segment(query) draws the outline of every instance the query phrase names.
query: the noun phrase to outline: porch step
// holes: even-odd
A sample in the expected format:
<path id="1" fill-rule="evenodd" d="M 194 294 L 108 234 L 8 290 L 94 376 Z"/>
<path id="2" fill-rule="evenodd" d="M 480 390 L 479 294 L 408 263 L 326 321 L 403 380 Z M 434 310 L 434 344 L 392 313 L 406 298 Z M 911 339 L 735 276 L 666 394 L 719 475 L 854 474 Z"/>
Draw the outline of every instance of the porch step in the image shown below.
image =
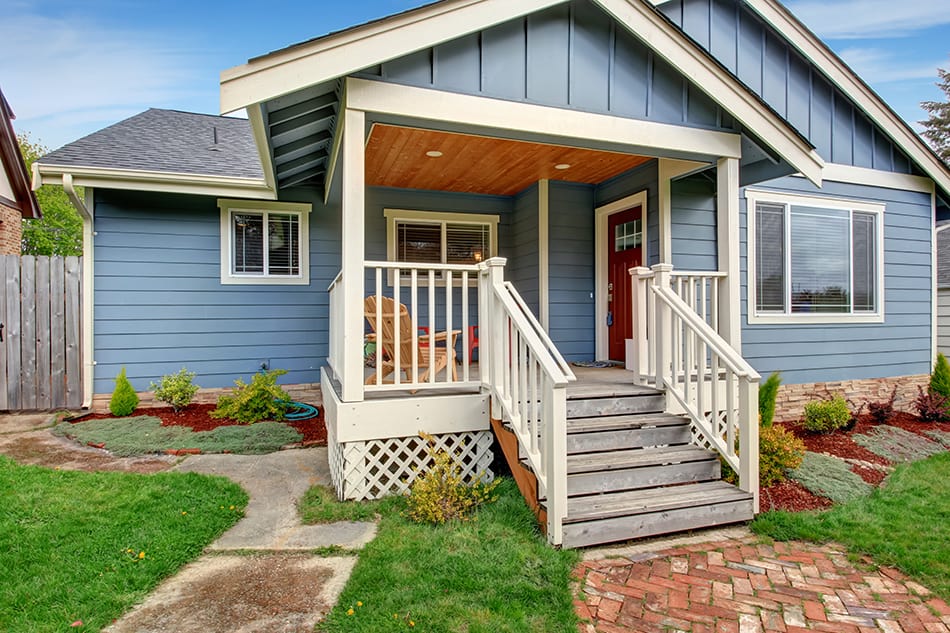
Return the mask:
<path id="1" fill-rule="evenodd" d="M 580 547 L 693 529 L 711 527 L 753 519 L 753 504 L 752 495 L 720 480 L 699 483 L 571 498 L 568 502 L 568 513 L 563 525 L 563 547 Z"/>
<path id="2" fill-rule="evenodd" d="M 567 456 L 567 488 L 569 497 L 592 494 L 632 490 L 679 484 L 716 480 L 720 478 L 721 468 L 717 456 L 710 451 L 689 445 L 649 449 L 628 449 Z"/>
<path id="3" fill-rule="evenodd" d="M 662 413 L 665 407 L 665 396 L 660 392 L 650 389 L 645 389 L 635 394 L 615 396 L 589 397 L 570 396 L 566 401 L 567 419 L 637 414 L 646 413 Z"/>
<path id="4" fill-rule="evenodd" d="M 580 418 L 567 421 L 567 451 L 569 455 L 624 449 L 641 448 L 688 444 L 691 440 L 690 425 L 686 418 L 669 414 L 643 414 L 639 415 L 612 416 L 596 418 Z"/>

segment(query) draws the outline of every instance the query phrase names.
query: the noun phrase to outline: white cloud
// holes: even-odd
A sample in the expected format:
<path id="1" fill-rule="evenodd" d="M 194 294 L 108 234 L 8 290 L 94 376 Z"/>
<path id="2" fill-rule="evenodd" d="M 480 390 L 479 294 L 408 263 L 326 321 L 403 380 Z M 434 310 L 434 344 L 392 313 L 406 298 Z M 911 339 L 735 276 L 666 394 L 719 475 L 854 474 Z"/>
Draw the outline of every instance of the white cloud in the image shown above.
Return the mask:
<path id="1" fill-rule="evenodd" d="M 950 3 L 945 0 L 903 0 L 899 2 L 892 0 L 791 0 L 786 3 L 790 11 L 819 36 L 826 39 L 855 39 L 875 37 L 905 37 L 923 29 L 950 23 Z"/>
<path id="2" fill-rule="evenodd" d="M 855 72 L 859 76 L 871 84 L 875 84 L 924 79 L 937 81 L 937 68 L 945 64 L 945 60 L 926 61 L 899 59 L 895 57 L 892 51 L 874 48 L 853 47 L 841 49 L 838 54 Z"/>
<path id="3" fill-rule="evenodd" d="M 25 6 L 16 4 L 0 23 L 0 38 L 7 54 L 0 57 L 0 75 L 3 89 L 17 116 L 16 129 L 30 131 L 33 136 L 53 148 L 151 106 L 172 106 L 194 92 L 193 85 L 207 82 L 211 91 L 215 89 L 215 78 L 202 78 L 195 69 L 195 52 L 185 50 L 168 35 L 129 29 L 118 31 L 82 19 L 49 17 L 29 13 Z"/>

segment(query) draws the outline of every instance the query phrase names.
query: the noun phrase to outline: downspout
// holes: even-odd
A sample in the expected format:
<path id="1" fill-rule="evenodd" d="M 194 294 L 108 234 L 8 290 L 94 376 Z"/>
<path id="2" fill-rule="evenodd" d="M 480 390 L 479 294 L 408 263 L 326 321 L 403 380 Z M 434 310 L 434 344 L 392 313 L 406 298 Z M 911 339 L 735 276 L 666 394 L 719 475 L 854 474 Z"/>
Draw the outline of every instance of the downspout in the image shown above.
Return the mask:
<path id="1" fill-rule="evenodd" d="M 69 199 L 80 215 L 83 221 L 82 305 L 82 374 L 83 396 L 82 409 L 92 408 L 94 375 L 93 322 L 94 242 L 94 225 L 93 212 L 76 192 L 72 175 L 64 173 L 62 177 L 62 186 Z M 87 188 L 86 193 L 90 203 L 92 202 L 92 190 Z"/>

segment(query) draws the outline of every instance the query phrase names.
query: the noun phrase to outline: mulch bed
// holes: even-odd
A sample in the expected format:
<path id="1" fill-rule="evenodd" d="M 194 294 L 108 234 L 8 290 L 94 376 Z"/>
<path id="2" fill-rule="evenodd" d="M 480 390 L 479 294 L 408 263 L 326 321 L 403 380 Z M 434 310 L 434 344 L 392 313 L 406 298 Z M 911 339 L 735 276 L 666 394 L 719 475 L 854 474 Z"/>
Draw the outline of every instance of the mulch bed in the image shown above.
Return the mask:
<path id="1" fill-rule="evenodd" d="M 234 426 L 242 423 L 229 419 L 218 419 L 210 417 L 209 413 L 217 407 L 213 404 L 191 404 L 181 411 L 176 413 L 172 407 L 144 408 L 138 408 L 128 417 L 139 416 L 150 416 L 159 418 L 163 426 L 183 426 L 188 427 L 197 432 L 204 431 L 209 431 L 222 426 Z M 313 419 L 298 421 L 286 420 L 282 422 L 292 427 L 303 435 L 302 446 L 324 446 L 327 442 L 327 434 L 322 408 L 318 417 Z M 74 423 L 92 419 L 103 419 L 116 418 L 110 413 L 93 413 L 69 420 Z"/>
<path id="2" fill-rule="evenodd" d="M 799 422 L 779 423 L 803 441 L 808 451 L 832 455 L 840 458 L 858 460 L 882 466 L 891 466 L 892 462 L 856 443 L 851 437 L 855 434 L 866 434 L 879 424 L 868 414 L 862 414 L 852 428 L 825 434 L 813 433 L 805 430 Z M 815 495 L 796 482 L 788 480 L 780 484 L 760 490 L 762 511 L 774 509 L 792 511 L 817 510 L 830 507 L 833 503 L 826 498 Z M 950 424 L 923 423 L 912 413 L 896 412 L 887 424 L 916 434 L 932 440 L 925 432 L 936 429 L 950 429 Z M 887 476 L 887 471 L 867 465 L 852 464 L 851 470 L 872 486 L 879 486 Z"/>

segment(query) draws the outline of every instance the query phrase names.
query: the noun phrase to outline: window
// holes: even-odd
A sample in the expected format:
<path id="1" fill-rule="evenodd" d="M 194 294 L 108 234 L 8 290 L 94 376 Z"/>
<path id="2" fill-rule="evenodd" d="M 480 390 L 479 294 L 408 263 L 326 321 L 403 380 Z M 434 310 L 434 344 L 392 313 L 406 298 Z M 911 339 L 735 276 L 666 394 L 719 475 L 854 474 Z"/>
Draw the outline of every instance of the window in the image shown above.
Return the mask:
<path id="1" fill-rule="evenodd" d="M 858 321 L 879 322 L 883 320 L 883 281 L 881 225 L 884 205 L 855 201 L 824 199 L 791 194 L 748 191 L 749 231 L 749 253 L 750 323 L 798 320 L 814 322 Z"/>
<path id="2" fill-rule="evenodd" d="M 637 219 L 625 223 L 619 224 L 615 227 L 615 252 L 619 252 L 640 247 L 642 242 L 641 220 Z"/>
<path id="3" fill-rule="evenodd" d="M 387 220 L 387 257 L 389 261 L 442 264 L 476 264 L 497 254 L 497 230 L 498 216 L 460 213 L 442 213 L 385 209 L 384 214 Z"/>
<path id="4" fill-rule="evenodd" d="M 309 284 L 308 227 L 309 204 L 238 200 L 218 200 L 221 213 L 221 284 Z"/>

